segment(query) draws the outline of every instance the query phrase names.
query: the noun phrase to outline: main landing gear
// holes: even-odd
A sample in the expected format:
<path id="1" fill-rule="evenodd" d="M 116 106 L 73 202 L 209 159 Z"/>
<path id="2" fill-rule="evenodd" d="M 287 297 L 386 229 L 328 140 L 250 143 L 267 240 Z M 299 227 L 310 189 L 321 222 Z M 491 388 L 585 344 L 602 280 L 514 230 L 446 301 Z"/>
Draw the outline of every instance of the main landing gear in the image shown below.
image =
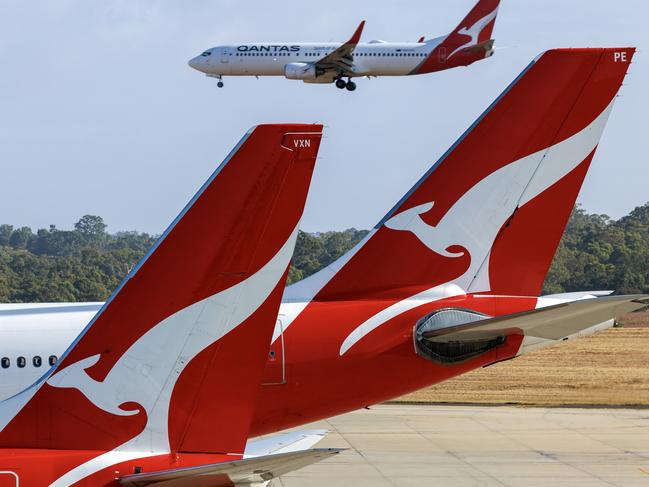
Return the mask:
<path id="1" fill-rule="evenodd" d="M 345 88 L 349 91 L 354 91 L 356 88 L 356 83 L 351 80 L 351 78 L 348 78 L 348 81 L 344 81 L 342 78 L 338 78 L 335 82 L 335 86 L 340 89 L 345 89 Z"/>

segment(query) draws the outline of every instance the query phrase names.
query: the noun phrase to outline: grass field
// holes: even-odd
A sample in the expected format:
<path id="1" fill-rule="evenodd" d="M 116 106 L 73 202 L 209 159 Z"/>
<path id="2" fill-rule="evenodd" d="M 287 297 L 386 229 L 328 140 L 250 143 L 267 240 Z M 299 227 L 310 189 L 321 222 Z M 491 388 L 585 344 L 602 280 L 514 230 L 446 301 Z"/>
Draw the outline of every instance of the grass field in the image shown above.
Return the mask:
<path id="1" fill-rule="evenodd" d="M 573 340 L 508 361 L 475 371 L 403 397 L 399 401 L 438 403 L 512 404 L 554 406 L 569 405 L 580 405 L 649 406 L 649 312 L 628 314 L 619 320 L 623 326 L 606 330 L 589 337 Z"/>

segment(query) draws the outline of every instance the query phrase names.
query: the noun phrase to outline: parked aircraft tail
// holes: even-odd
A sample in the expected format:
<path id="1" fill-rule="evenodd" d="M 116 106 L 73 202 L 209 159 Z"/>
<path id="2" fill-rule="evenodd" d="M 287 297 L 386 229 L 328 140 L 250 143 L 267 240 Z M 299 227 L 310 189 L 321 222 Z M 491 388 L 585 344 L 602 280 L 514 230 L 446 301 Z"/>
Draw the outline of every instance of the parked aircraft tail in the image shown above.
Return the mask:
<path id="1" fill-rule="evenodd" d="M 595 151 L 615 98 L 634 53 L 634 48 L 558 49 L 545 52 L 532 62 L 521 74 L 355 248 L 328 267 L 287 289 L 285 300 L 316 301 L 359 299 L 384 299 L 397 302 L 407 299 L 416 304 L 416 298 L 447 286 L 442 294 L 481 293 L 536 296 L 540 293 L 544 279 Z"/>
<path id="2" fill-rule="evenodd" d="M 169 454 L 184 453 L 184 461 L 173 461 L 178 468 L 188 466 L 188 453 L 243 455 L 270 342 L 320 142 L 322 125 L 283 124 L 258 126 L 250 131 L 221 165 L 65 353 L 57 365 L 32 387 L 0 404 L 0 447 L 32 452 L 34 466 L 44 457 L 42 468 L 21 472 L 21 481 L 27 485 L 45 485 L 58 478 L 56 485 L 70 485 L 84 478 L 91 485 L 104 485 L 91 475 L 131 459 L 163 458 L 169 466 Z M 0 454 L 1 467 L 15 466 L 22 453 L 9 459 Z M 54 475 L 45 480 L 35 474 Z M 71 452 L 63 460 L 60 451 Z"/>

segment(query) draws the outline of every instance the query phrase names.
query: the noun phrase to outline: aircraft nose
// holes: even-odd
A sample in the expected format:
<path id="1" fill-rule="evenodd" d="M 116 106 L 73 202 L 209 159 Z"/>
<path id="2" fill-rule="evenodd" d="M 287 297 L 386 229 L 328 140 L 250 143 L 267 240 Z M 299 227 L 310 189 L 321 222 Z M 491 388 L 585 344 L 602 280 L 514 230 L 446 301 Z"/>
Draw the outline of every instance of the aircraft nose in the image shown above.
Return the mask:
<path id="1" fill-rule="evenodd" d="M 203 61 L 203 60 L 200 56 L 196 56 L 188 61 L 188 64 L 190 67 L 199 71 L 202 71 Z"/>

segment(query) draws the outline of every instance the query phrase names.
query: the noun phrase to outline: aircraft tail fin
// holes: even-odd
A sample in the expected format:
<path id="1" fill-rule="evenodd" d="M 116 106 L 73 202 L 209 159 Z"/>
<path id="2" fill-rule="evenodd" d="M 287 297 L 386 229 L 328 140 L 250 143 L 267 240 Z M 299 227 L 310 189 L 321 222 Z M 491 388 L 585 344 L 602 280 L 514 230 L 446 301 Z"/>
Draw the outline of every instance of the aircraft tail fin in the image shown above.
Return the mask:
<path id="1" fill-rule="evenodd" d="M 447 37 L 447 48 L 457 48 L 466 43 L 468 36 L 474 45 L 490 40 L 493 32 L 500 2 L 500 0 L 479 0 L 472 9 L 457 26 Z"/>
<path id="2" fill-rule="evenodd" d="M 0 445 L 4 447 L 103 451 L 121 455 L 174 452 L 243 453 L 273 330 L 321 138 L 322 125 L 282 124 L 259 126 L 251 130 L 225 160 L 62 357 L 58 364 L 32 387 L 0 404 Z"/>
<path id="3" fill-rule="evenodd" d="M 491 56 L 494 51 L 492 36 L 498 11 L 500 0 L 479 0 L 473 8 L 451 33 L 442 38 L 432 39 L 426 42 L 433 46 L 431 52 L 411 74 L 419 74 L 437 71 L 459 66 L 466 66 L 474 62 Z"/>
<path id="4" fill-rule="evenodd" d="M 287 289 L 284 300 L 317 301 L 356 299 L 384 299 L 396 303 L 406 299 L 415 307 L 419 299 L 435 299 L 430 292 L 444 288 L 442 295 L 469 293 L 485 293 L 538 296 L 544 279 L 593 156 L 609 114 L 634 52 L 634 48 L 597 48 L 593 49 L 556 49 L 540 54 L 356 247 L 328 267 Z"/>

